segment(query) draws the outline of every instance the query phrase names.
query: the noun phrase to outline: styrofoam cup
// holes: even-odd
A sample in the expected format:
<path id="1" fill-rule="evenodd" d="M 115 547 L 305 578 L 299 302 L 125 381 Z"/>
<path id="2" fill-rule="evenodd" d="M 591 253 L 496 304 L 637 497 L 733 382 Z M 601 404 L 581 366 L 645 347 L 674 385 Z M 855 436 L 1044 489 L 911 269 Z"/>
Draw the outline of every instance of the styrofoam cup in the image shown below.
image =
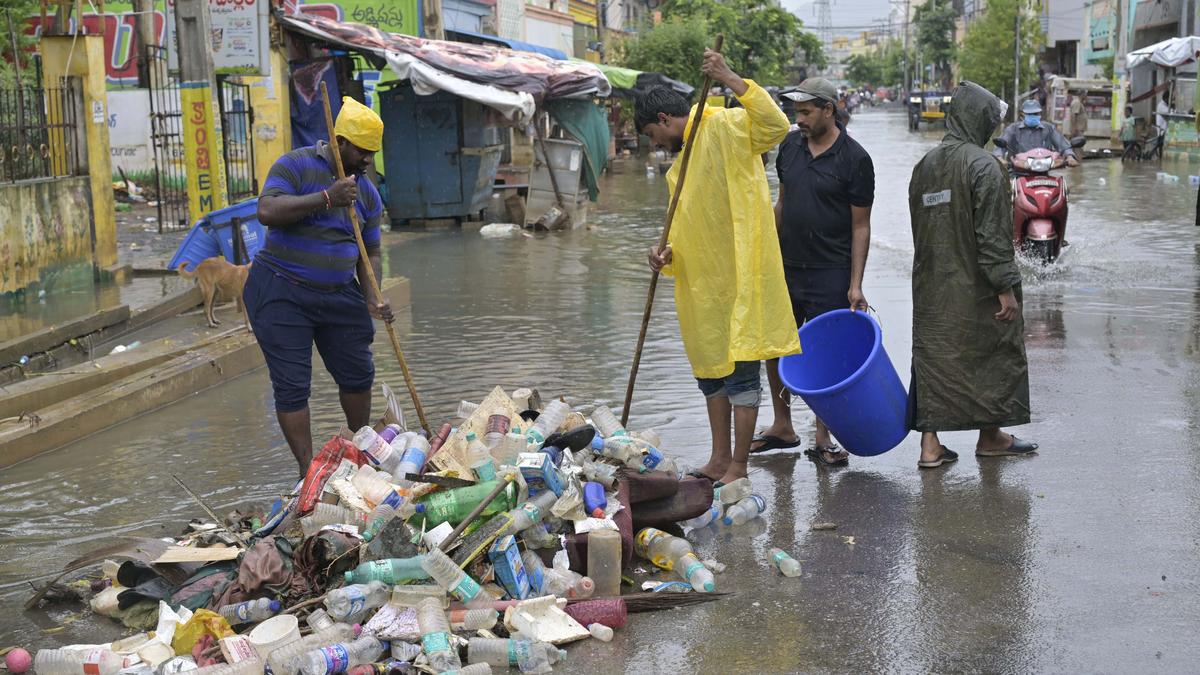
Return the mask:
<path id="1" fill-rule="evenodd" d="M 249 634 L 249 638 L 261 658 L 265 661 L 273 650 L 301 638 L 297 616 L 284 614 L 275 616 L 259 624 Z"/>

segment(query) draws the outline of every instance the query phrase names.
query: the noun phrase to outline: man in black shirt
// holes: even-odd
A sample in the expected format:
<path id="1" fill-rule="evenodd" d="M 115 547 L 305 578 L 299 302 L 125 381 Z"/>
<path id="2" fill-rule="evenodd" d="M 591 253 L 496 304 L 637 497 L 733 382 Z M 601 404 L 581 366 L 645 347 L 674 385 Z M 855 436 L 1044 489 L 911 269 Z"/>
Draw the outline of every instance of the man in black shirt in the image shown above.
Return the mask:
<path id="1" fill-rule="evenodd" d="M 776 164 L 779 177 L 779 197 L 775 207 L 775 217 L 796 325 L 835 309 L 867 310 L 868 305 L 861 289 L 870 239 L 870 215 L 874 190 L 873 162 L 865 150 L 847 134 L 843 125 L 837 121 L 837 89 L 824 78 L 808 78 L 792 93 L 783 95 L 795 102 L 797 128 L 781 144 Z M 774 422 L 752 444 L 751 453 L 800 445 L 791 420 L 790 399 L 778 375 L 778 360 L 769 361 L 767 370 L 774 410 Z M 848 455 L 834 443 L 826 426 L 817 418 L 814 447 L 804 453 L 822 466 L 836 466 L 848 463 Z"/>

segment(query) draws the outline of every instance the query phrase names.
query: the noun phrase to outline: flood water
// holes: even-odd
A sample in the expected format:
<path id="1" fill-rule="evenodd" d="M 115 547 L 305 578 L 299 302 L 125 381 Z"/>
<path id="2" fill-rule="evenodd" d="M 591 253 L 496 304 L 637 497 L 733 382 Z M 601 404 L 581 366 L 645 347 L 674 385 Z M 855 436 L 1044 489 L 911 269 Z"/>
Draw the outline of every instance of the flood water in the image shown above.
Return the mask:
<path id="1" fill-rule="evenodd" d="M 1042 444 L 1037 458 L 975 460 L 968 432 L 942 436 L 963 458 L 947 470 L 917 473 L 918 435 L 882 457 L 853 459 L 846 470 L 819 471 L 797 451 L 778 452 L 751 459 L 752 481 L 769 506 L 764 517 L 732 530 L 703 530 L 692 535 L 699 554 L 728 564 L 716 586 L 737 594 L 700 607 L 637 616 L 613 643 L 572 646 L 566 670 L 600 673 L 758 672 L 1193 672 L 1200 652 L 1200 488 L 1200 304 L 1195 196 L 1185 177 L 1200 167 L 1091 161 L 1067 173 L 1071 182 L 1071 252 L 1048 273 L 1025 267 L 1026 320 L 1034 422 L 1017 432 Z M 536 386 L 545 398 L 562 394 L 577 407 L 621 403 L 648 282 L 644 252 L 657 239 L 667 199 L 665 180 L 636 166 L 605 178 L 588 229 L 487 241 L 473 231 L 436 231 L 420 237 L 396 237 L 388 252 L 388 273 L 412 279 L 413 305 L 396 324 L 431 421 L 449 419 L 461 398 L 479 400 L 493 387 Z M 50 635 L 42 632 L 74 619 L 66 610 L 21 612 L 29 584 L 119 534 L 172 535 L 199 510 L 169 479 L 177 473 L 218 510 L 260 503 L 289 488 L 296 468 L 275 425 L 267 374 L 263 370 L 0 473 L 0 631 L 6 644 L 56 645 L 110 639 L 120 631 L 107 619 L 86 618 Z M 856 117 L 849 129 L 876 160 L 877 192 L 865 293 L 879 312 L 888 352 L 906 381 L 910 356 L 912 247 L 905 196 L 910 169 L 941 132 L 908 133 L 902 115 L 871 111 Z M 629 426 L 658 428 L 667 451 L 703 464 L 709 441 L 704 407 L 679 342 L 669 282 L 660 287 Z M 342 423 L 334 386 L 318 368 L 312 399 L 315 439 L 328 438 Z M 801 579 L 785 579 L 772 570 L 765 554 L 774 545 L 787 550 L 805 566 Z M 403 381 L 381 330 L 375 351 L 380 378 L 402 392 Z M 798 401 L 794 417 L 803 436 L 811 435 L 811 417 Z M 1156 170 L 1185 176 L 1179 185 L 1155 182 Z M 810 532 L 814 522 L 836 522 L 835 532 Z"/>

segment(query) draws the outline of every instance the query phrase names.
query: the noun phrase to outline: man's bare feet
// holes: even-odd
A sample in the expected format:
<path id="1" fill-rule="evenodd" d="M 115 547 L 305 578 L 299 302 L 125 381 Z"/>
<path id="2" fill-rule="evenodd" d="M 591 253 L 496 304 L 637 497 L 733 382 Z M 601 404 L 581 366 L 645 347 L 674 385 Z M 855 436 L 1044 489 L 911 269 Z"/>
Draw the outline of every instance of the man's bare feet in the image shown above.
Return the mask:
<path id="1" fill-rule="evenodd" d="M 976 453 L 984 452 L 983 453 L 999 451 L 1007 449 L 1013 445 L 1013 438 L 1010 434 L 998 430 L 991 433 L 981 432 L 979 440 L 977 442 Z"/>
<path id="2" fill-rule="evenodd" d="M 731 459 L 728 455 L 719 458 L 712 455 L 706 464 L 694 470 L 694 473 L 698 473 L 715 481 L 719 480 L 726 472 L 729 466 Z"/>
<path id="3" fill-rule="evenodd" d="M 747 463 L 742 462 L 731 461 L 720 480 L 721 484 L 728 484 L 738 479 L 748 477 Z"/>

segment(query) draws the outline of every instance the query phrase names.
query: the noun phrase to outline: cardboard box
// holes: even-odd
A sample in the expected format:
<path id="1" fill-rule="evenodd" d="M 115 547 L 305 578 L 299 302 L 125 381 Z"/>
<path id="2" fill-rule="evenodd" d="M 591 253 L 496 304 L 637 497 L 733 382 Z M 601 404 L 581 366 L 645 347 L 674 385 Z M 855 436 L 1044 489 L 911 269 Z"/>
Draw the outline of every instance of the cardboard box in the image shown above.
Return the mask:
<path id="1" fill-rule="evenodd" d="M 533 453 L 519 453 L 518 458 L 518 469 L 526 481 L 530 498 L 548 489 L 554 492 L 556 496 L 561 496 L 563 488 L 561 477 L 551 461 L 549 455 L 539 452 Z"/>
<path id="2" fill-rule="evenodd" d="M 497 539 L 489 551 L 489 557 L 494 567 L 494 574 L 497 581 L 504 589 L 512 599 L 522 600 L 528 597 L 530 590 L 529 580 L 521 558 L 514 535 L 507 535 Z"/>

